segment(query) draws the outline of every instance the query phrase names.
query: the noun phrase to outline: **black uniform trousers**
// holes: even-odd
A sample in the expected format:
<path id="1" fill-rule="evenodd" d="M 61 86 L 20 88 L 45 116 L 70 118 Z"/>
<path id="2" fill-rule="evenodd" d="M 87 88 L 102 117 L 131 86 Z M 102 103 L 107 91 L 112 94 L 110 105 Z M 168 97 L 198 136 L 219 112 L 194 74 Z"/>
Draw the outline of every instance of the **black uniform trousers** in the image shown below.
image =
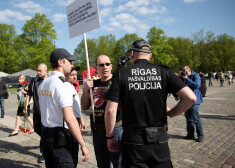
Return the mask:
<path id="1" fill-rule="evenodd" d="M 173 168 L 171 160 L 169 147 L 168 143 L 168 139 L 169 139 L 166 131 L 166 127 L 148 127 L 146 128 L 130 128 L 125 130 L 123 134 L 121 148 L 122 146 L 122 166 L 125 168 Z"/>
<path id="2" fill-rule="evenodd" d="M 46 128 L 44 127 L 42 131 L 41 139 L 42 143 L 42 147 L 45 160 L 45 164 L 47 168 L 74 168 L 72 167 L 76 168 L 77 167 L 78 159 L 78 143 L 73 140 L 73 136 L 71 135 L 69 139 L 67 139 L 67 145 L 63 147 L 60 147 L 58 144 L 58 129 L 56 128 Z"/>
<path id="3" fill-rule="evenodd" d="M 163 142 L 165 143 L 156 144 L 136 145 L 123 143 L 122 146 L 122 166 L 125 168 L 173 168 L 172 163 L 170 157 L 170 153 L 169 149 L 168 142 Z"/>

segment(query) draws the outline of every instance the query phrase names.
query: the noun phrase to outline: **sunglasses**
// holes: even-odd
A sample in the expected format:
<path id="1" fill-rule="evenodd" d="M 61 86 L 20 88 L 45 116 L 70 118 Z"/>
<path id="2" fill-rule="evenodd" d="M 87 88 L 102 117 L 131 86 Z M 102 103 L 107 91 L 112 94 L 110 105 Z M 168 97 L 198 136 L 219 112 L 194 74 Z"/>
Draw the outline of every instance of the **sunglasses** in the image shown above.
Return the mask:
<path id="1" fill-rule="evenodd" d="M 100 67 L 104 67 L 106 64 L 106 66 L 110 66 L 112 64 L 110 63 L 106 63 L 104 64 L 96 64 Z"/>

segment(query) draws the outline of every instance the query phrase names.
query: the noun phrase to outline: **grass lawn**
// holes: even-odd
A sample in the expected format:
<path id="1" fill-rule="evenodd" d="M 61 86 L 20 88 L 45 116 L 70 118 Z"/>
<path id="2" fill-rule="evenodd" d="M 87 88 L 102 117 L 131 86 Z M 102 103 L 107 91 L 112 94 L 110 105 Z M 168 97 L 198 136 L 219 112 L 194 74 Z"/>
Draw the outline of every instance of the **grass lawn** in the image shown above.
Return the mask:
<path id="1" fill-rule="evenodd" d="M 17 93 L 17 88 L 8 88 L 8 92 L 12 94 L 15 93 Z"/>
<path id="2" fill-rule="evenodd" d="M 16 94 L 17 92 L 17 88 L 8 88 L 8 92 L 12 94 Z M 81 85 L 79 85 L 79 89 L 82 90 L 83 86 Z"/>

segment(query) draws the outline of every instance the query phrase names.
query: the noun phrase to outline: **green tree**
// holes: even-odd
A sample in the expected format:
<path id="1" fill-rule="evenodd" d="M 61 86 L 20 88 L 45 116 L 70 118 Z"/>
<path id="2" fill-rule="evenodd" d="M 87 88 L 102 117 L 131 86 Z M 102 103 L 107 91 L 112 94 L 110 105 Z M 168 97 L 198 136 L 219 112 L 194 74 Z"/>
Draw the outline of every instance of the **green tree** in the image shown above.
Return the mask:
<path id="1" fill-rule="evenodd" d="M 172 53 L 178 59 L 178 63 L 175 63 L 172 68 L 173 68 L 177 71 L 181 70 L 185 65 L 187 65 L 191 67 L 195 64 L 194 60 L 192 58 L 192 53 L 193 41 L 188 38 L 179 37 L 175 38 L 172 37 L 168 39 L 168 44 L 173 48 Z"/>
<path id="2" fill-rule="evenodd" d="M 14 27 L 13 25 L 1 24 L 0 25 L 0 71 L 3 71 L 7 73 L 11 73 L 15 72 L 16 69 L 17 71 L 17 66 L 16 68 L 15 63 L 17 60 L 17 54 L 14 49 L 14 41 L 16 36 L 16 32 Z"/>
<path id="3" fill-rule="evenodd" d="M 50 21 L 45 14 L 38 14 L 38 13 L 30 20 L 28 20 L 21 30 L 23 30 L 23 34 L 22 34 L 18 37 L 16 46 L 18 54 L 20 54 L 19 58 L 20 57 L 22 62 L 20 63 L 24 69 L 26 67 L 33 69 L 36 69 L 38 63 L 45 63 L 49 66 L 49 56 L 51 52 L 51 51 L 55 49 L 54 42 L 56 38 L 56 32 L 54 28 L 54 26 Z"/>
<path id="4" fill-rule="evenodd" d="M 77 45 L 77 46 L 74 51 L 74 55 L 78 56 L 78 59 L 75 64 L 76 65 L 80 66 L 81 70 L 82 71 L 87 69 L 86 58 L 85 48 L 84 39 Z M 95 61 L 97 54 L 97 41 L 94 37 L 93 39 L 87 39 L 87 44 L 88 52 L 89 62 L 90 66 L 95 66 Z"/>
<path id="5" fill-rule="evenodd" d="M 176 63 L 178 62 L 178 60 L 172 53 L 172 48 L 167 42 L 167 37 L 162 29 L 154 27 L 150 29 L 150 30 L 147 34 L 147 38 L 151 46 L 152 56 L 153 54 L 151 61 L 152 62 L 156 64 L 162 64 L 167 65 L 171 67 Z"/>
<path id="6" fill-rule="evenodd" d="M 88 50 L 89 62 L 90 66 L 96 66 L 95 61 L 97 57 L 98 56 L 102 54 L 110 56 L 111 60 L 112 60 L 114 48 L 116 44 L 116 40 L 114 35 L 110 34 L 110 35 L 101 36 L 97 39 L 93 38 L 94 39 L 87 39 L 87 46 Z M 84 40 L 82 40 L 74 51 L 74 55 L 77 55 L 78 57 L 77 66 L 78 64 L 81 68 L 81 70 L 86 70 L 87 68 L 85 52 L 85 49 Z"/>
<path id="7" fill-rule="evenodd" d="M 116 44 L 114 50 L 113 54 L 113 58 L 112 62 L 114 63 L 115 62 L 114 66 L 113 64 L 113 69 L 116 69 L 117 65 L 117 61 L 115 60 L 120 60 L 120 58 L 126 55 L 128 50 L 129 50 L 131 46 L 134 41 L 142 39 L 136 34 L 125 34 L 125 36 L 119 39 Z"/>
<path id="8" fill-rule="evenodd" d="M 219 60 L 219 66 L 218 70 L 226 71 L 230 70 L 234 70 L 235 60 L 235 38 L 227 35 L 228 34 L 222 34 L 224 35 L 220 35 L 217 37 L 217 41 L 216 48 L 217 57 Z"/>
<path id="9" fill-rule="evenodd" d="M 206 32 L 202 29 L 198 32 L 193 34 L 193 38 L 194 46 L 193 50 L 194 52 L 193 57 L 196 59 L 193 59 L 199 63 L 199 65 L 194 63 L 194 69 L 200 71 L 205 72 L 210 71 L 211 65 L 211 61 L 217 61 L 213 59 L 213 57 L 214 53 L 210 51 L 212 51 L 213 47 L 211 44 L 213 44 L 214 39 L 215 41 L 214 33 L 210 31 Z"/>
<path id="10" fill-rule="evenodd" d="M 103 54 L 112 57 L 114 48 L 115 48 L 116 43 L 116 39 L 114 35 L 110 34 L 111 35 L 100 36 L 97 41 L 97 54 L 96 56 Z"/>

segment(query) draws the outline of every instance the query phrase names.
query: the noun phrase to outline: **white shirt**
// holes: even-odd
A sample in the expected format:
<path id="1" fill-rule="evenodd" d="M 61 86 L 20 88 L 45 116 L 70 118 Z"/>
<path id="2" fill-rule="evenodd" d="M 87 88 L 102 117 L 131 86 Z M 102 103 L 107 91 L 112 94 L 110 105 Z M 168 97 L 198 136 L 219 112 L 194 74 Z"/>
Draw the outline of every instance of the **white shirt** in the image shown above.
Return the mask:
<path id="1" fill-rule="evenodd" d="M 63 125 L 63 115 L 62 108 L 70 106 L 71 108 L 73 105 L 73 96 L 74 90 L 70 83 L 68 82 L 63 82 L 60 78 L 59 80 L 59 76 L 65 76 L 60 72 L 56 71 L 52 71 L 49 77 L 43 80 L 38 89 L 39 97 L 39 102 L 41 113 L 41 121 L 43 126 L 46 127 L 62 127 Z M 65 123 L 65 127 L 68 128 L 66 124 Z"/>

